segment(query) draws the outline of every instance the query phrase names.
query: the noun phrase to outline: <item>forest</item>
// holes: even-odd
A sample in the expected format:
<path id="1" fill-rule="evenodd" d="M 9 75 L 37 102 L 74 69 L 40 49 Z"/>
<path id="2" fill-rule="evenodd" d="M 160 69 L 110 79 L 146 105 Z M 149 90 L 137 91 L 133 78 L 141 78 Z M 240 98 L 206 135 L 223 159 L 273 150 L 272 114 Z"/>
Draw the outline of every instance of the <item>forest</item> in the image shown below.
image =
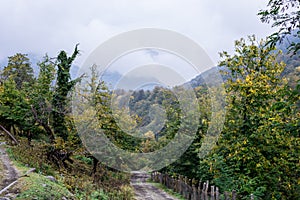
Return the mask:
<path id="1" fill-rule="evenodd" d="M 87 141 L 82 139 L 81 134 L 86 129 L 95 130 L 96 134 L 103 134 L 116 146 L 131 153 L 150 153 L 162 149 L 177 138 L 177 132 L 192 138 L 192 142 L 179 158 L 159 170 L 173 177 L 184 176 L 192 179 L 208 181 L 219 188 L 221 193 L 236 190 L 239 199 L 248 199 L 252 193 L 256 199 L 300 199 L 300 11 L 300 1 L 270 0 L 266 10 L 259 11 L 258 15 L 263 23 L 270 23 L 277 31 L 264 40 L 252 35 L 234 42 L 234 51 L 232 55 L 225 51 L 220 53 L 220 61 L 214 69 L 222 75 L 224 91 L 218 91 L 219 87 L 207 86 L 201 74 L 189 82 L 198 102 L 187 102 L 198 107 L 195 122 L 190 120 L 190 114 L 182 109 L 178 96 L 185 93 L 185 84 L 171 88 L 157 87 L 147 90 L 134 90 L 118 89 L 112 92 L 106 82 L 102 80 L 96 65 L 90 66 L 90 74 L 82 74 L 72 79 L 70 71 L 80 53 L 80 45 L 75 45 L 73 52 L 60 51 L 58 55 L 45 55 L 37 64 L 38 74 L 35 74 L 31 61 L 27 54 L 18 53 L 8 57 L 8 62 L 0 68 L 0 142 L 4 142 L 9 156 L 22 173 L 34 167 L 36 174 L 30 179 L 24 178 L 16 187 L 19 191 L 15 199 L 134 199 L 134 190 L 130 184 L 130 174 L 116 169 L 140 169 L 148 164 L 146 159 L 143 163 L 132 160 L 128 162 L 118 157 L 105 158 L 105 162 L 101 161 L 93 150 L 99 152 L 106 151 L 107 147 L 96 142 L 88 136 Z M 224 92 L 225 100 L 222 105 L 226 111 L 214 111 L 217 118 L 224 115 L 225 121 L 220 135 L 211 134 L 208 138 L 213 146 L 205 148 L 203 144 L 212 120 L 212 102 L 216 97 L 211 95 L 212 91 L 216 94 Z M 156 112 L 160 108 L 164 109 L 165 120 L 161 129 L 156 129 L 161 119 L 152 116 L 150 111 Z M 44 188 L 39 181 L 44 180 L 46 176 L 55 177 L 56 183 L 50 181 Z M 96 123 L 86 124 L 92 117 L 96 118 Z M 4 170 L 5 166 L 0 161 L 0 171 Z M 130 119 L 125 117 L 124 112 L 129 113 Z M 141 131 L 135 132 L 133 127 L 137 127 Z M 0 183 L 0 189 L 8 185 Z M 197 132 L 192 137 L 189 132 Z M 106 162 L 110 162 L 112 166 L 106 166 Z M 111 105 L 112 101 L 116 103 L 115 107 Z M 120 125 L 126 127 L 127 133 Z M 128 99 L 128 107 L 124 107 Z M 131 130 L 135 134 L 128 134 Z"/>

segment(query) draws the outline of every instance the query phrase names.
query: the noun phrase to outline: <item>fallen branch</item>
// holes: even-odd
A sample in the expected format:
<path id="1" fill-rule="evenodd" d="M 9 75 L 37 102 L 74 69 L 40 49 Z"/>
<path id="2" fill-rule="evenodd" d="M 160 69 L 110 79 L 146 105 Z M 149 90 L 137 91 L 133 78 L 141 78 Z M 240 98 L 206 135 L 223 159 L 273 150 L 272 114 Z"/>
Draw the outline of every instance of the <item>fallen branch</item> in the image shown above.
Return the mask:
<path id="1" fill-rule="evenodd" d="M 12 134 L 8 131 L 1 125 L 0 126 L 0 127 L 4 132 L 8 134 L 11 139 L 17 144 L 20 144 L 18 142 Z"/>
<path id="2" fill-rule="evenodd" d="M 15 184 L 16 184 L 18 180 L 16 180 L 10 184 L 0 191 L 0 195 L 3 193 Z"/>
<path id="3" fill-rule="evenodd" d="M 19 178 L 23 177 L 27 177 L 28 175 L 29 174 L 37 170 L 34 168 L 31 169 L 26 172 L 26 173 L 19 177 Z"/>
<path id="4" fill-rule="evenodd" d="M 33 172 L 37 169 L 33 168 L 29 170 L 25 173 L 25 174 L 17 178 L 18 179 L 14 181 L 0 191 L 0 195 L 6 191 L 15 184 L 16 184 L 19 179 L 19 178 L 28 176 L 28 174 Z"/>

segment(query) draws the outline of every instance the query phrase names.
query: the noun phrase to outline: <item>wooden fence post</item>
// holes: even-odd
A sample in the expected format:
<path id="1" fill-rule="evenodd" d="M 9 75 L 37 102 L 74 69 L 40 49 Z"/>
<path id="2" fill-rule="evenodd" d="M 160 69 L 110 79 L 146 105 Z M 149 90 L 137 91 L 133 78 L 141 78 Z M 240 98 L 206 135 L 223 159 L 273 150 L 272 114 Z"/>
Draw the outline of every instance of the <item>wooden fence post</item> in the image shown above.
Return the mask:
<path id="1" fill-rule="evenodd" d="M 155 183 L 156 181 L 156 172 L 153 172 L 153 177 L 152 179 Z"/>
<path id="2" fill-rule="evenodd" d="M 183 177 L 184 176 L 180 175 L 179 184 L 179 191 L 182 196 L 183 194 Z"/>
<path id="3" fill-rule="evenodd" d="M 168 185 L 169 175 L 167 174 L 165 174 L 165 185 L 168 189 Z"/>
<path id="4" fill-rule="evenodd" d="M 201 195 L 201 182 L 199 182 L 197 194 L 197 198 L 200 199 Z"/>
<path id="5" fill-rule="evenodd" d="M 188 199 L 190 200 L 192 198 L 193 192 L 192 186 L 190 185 L 191 181 L 189 178 L 189 182 L 187 184 L 187 190 L 188 188 L 187 193 L 188 193 L 187 198 Z"/>
<path id="6" fill-rule="evenodd" d="M 219 189 L 220 188 L 216 187 L 216 193 L 215 197 L 216 195 L 216 200 L 219 200 Z"/>
<path id="7" fill-rule="evenodd" d="M 232 192 L 232 200 L 236 200 L 236 191 L 234 189 Z"/>
<path id="8" fill-rule="evenodd" d="M 206 182 L 203 183 L 202 193 L 205 193 L 206 186 Z"/>
<path id="9" fill-rule="evenodd" d="M 205 194 L 208 194 L 209 183 L 208 179 L 206 183 Z"/>
<path id="10" fill-rule="evenodd" d="M 190 200 L 220 200 L 220 193 L 219 188 L 213 185 L 212 184 L 210 187 L 208 179 L 207 181 L 202 183 L 201 180 L 199 182 L 193 178 L 194 179 L 189 179 L 185 176 L 180 175 L 176 176 L 170 176 L 167 174 L 165 174 L 155 171 L 150 174 L 151 179 L 155 182 L 159 183 L 166 186 L 167 188 L 171 189 L 175 192 L 181 194 L 185 199 Z M 230 192 L 226 191 L 224 193 L 225 200 L 236 200 L 238 197 L 237 193 L 234 189 Z M 250 196 L 250 200 L 254 200 L 256 198 L 255 197 L 252 193 Z"/>
<path id="11" fill-rule="evenodd" d="M 197 200 L 197 189 L 195 185 L 193 183 L 192 185 L 192 198 L 190 199 L 195 200 Z"/>
<path id="12" fill-rule="evenodd" d="M 168 189 L 168 174 L 165 174 L 165 185 Z"/>
<path id="13" fill-rule="evenodd" d="M 211 186 L 211 197 L 214 197 L 215 196 L 214 187 L 215 186 Z"/>
<path id="14" fill-rule="evenodd" d="M 186 199 L 187 197 L 187 178 L 185 175 L 184 180 L 184 195 L 183 195 Z"/>
<path id="15" fill-rule="evenodd" d="M 173 181 L 175 181 L 174 192 L 180 193 L 179 192 L 179 186 L 178 182 L 179 184 L 179 179 L 178 178 Z"/>
<path id="16" fill-rule="evenodd" d="M 177 178 L 175 177 L 173 177 L 173 191 L 176 192 L 177 192 Z"/>
<path id="17" fill-rule="evenodd" d="M 163 178 L 162 173 L 159 173 L 159 181 L 161 185 L 163 182 Z"/>
<path id="18" fill-rule="evenodd" d="M 225 200 L 229 200 L 229 196 L 228 192 L 224 191 L 226 192 L 224 192 Z"/>

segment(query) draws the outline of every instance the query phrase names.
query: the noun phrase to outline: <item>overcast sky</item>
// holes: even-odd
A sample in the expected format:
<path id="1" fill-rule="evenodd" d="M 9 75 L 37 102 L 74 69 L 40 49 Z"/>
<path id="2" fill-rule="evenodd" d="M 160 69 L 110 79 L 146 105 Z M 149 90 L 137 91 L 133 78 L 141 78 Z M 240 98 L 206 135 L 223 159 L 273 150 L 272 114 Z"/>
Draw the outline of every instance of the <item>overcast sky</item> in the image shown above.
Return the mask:
<path id="1" fill-rule="evenodd" d="M 81 1 L 67 0 L 63 1 L 55 0 L 0 0 L 0 42 L 1 46 L 0 51 L 0 60 L 19 52 L 24 53 L 28 53 L 41 56 L 47 53 L 52 57 L 56 56 L 62 48 L 71 54 L 75 44 L 80 43 L 81 56 L 76 62 L 77 65 L 81 65 L 87 56 L 100 44 L 116 34 L 135 29 L 148 27 L 169 29 L 185 35 L 197 42 L 207 53 L 216 64 L 219 60 L 218 53 L 224 50 L 232 52 L 234 40 L 254 34 L 263 39 L 272 32 L 270 25 L 261 23 L 257 14 L 259 10 L 265 8 L 267 0 L 255 0 L 125 0 L 91 0 Z"/>

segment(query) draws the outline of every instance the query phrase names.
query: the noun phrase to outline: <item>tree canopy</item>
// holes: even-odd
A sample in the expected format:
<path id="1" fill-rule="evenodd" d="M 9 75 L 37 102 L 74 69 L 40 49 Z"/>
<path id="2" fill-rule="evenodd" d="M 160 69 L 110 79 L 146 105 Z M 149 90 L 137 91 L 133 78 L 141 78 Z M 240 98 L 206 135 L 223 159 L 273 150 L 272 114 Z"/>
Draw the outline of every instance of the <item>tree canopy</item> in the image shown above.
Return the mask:
<path id="1" fill-rule="evenodd" d="M 271 35 L 268 42 L 272 45 L 276 45 L 277 41 L 281 42 L 286 39 L 290 35 L 296 38 L 300 39 L 300 0 L 269 0 L 266 10 L 262 10 L 257 14 L 261 17 L 261 21 L 265 23 L 272 23 L 272 27 L 278 28 L 278 31 Z M 291 41 L 289 49 L 295 53 L 300 50 L 300 42 Z"/>

